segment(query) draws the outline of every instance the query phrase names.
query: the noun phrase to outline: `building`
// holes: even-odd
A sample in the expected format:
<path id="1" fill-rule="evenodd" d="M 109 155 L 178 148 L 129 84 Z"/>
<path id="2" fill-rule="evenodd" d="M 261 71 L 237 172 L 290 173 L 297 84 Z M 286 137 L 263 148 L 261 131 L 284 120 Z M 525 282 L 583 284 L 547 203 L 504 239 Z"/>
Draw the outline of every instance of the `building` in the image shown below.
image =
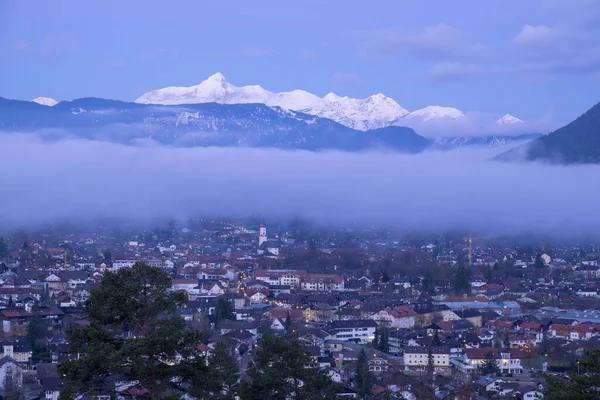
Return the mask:
<path id="1" fill-rule="evenodd" d="M 502 373 L 521 373 L 523 369 L 521 365 L 521 359 L 525 358 L 526 354 L 523 350 L 519 349 L 478 348 L 466 348 L 462 357 L 461 358 L 453 359 L 452 362 L 460 371 L 467 373 L 472 373 L 477 372 L 490 354 L 496 361 Z"/>
<path id="2" fill-rule="evenodd" d="M 263 220 L 260 225 L 259 232 L 258 246 L 260 247 L 261 245 L 267 241 L 267 228 L 265 223 L 264 220 Z"/>
<path id="3" fill-rule="evenodd" d="M 396 306 L 385 308 L 372 315 L 372 318 L 380 325 L 397 328 L 413 328 L 415 325 L 415 319 L 417 312 L 409 306 Z"/>
<path id="4" fill-rule="evenodd" d="M 344 290 L 344 282 L 343 278 L 339 275 L 335 274 L 306 274 L 302 279 L 300 285 L 300 289 L 307 291 L 340 291 Z"/>
<path id="5" fill-rule="evenodd" d="M 424 346 L 412 346 L 404 348 L 404 364 L 406 370 L 426 370 L 429 365 L 429 348 Z M 450 364 L 450 349 L 447 347 L 431 347 L 431 358 L 434 369 L 439 370 L 444 370 L 449 368 Z"/>
<path id="6" fill-rule="evenodd" d="M 329 339 L 361 343 L 368 343 L 372 341 L 378 326 L 376 322 L 372 320 L 350 320 L 348 321 L 334 321 L 329 324 L 328 325 L 325 330 L 329 333 Z"/>

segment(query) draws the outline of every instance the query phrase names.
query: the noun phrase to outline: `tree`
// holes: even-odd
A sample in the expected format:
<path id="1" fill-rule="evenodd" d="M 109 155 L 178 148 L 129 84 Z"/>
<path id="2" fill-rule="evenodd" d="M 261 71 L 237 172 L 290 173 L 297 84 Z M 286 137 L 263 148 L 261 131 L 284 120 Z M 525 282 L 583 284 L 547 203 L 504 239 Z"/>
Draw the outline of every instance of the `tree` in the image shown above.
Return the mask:
<path id="1" fill-rule="evenodd" d="M 225 344 L 219 341 L 215 345 L 214 349 L 208 360 L 211 390 L 212 393 L 211 398 L 218 399 L 235 399 L 235 393 L 233 386 L 237 383 L 239 376 L 239 369 L 236 361 Z M 202 385 L 197 386 L 202 387 Z"/>
<path id="2" fill-rule="evenodd" d="M 285 321 L 285 327 L 286 331 L 289 331 L 292 325 L 292 321 L 290 312 L 291 311 L 287 310 L 287 313 Z"/>
<path id="3" fill-rule="evenodd" d="M 454 290 L 455 294 L 459 295 L 464 294 L 470 294 L 471 289 L 468 272 L 463 265 L 459 265 L 456 271 L 455 279 L 454 284 Z"/>
<path id="4" fill-rule="evenodd" d="M 430 269 L 427 269 L 425 272 L 422 285 L 423 287 L 423 291 L 428 294 L 433 294 L 435 291 L 435 285 L 432 273 Z"/>
<path id="5" fill-rule="evenodd" d="M 46 339 L 48 335 L 48 330 L 46 324 L 39 314 L 37 308 L 33 308 L 33 315 L 28 322 L 27 331 L 25 338 L 26 342 L 32 347 L 32 361 L 37 362 L 51 362 L 51 354 L 46 344 Z"/>
<path id="6" fill-rule="evenodd" d="M 540 342 L 538 346 L 538 353 L 539 355 L 543 355 L 548 353 L 549 347 L 547 332 L 545 331 L 544 331 L 542 336 L 542 340 Z"/>
<path id="7" fill-rule="evenodd" d="M 535 268 L 544 268 L 545 266 L 545 264 L 540 254 L 537 254 L 535 258 L 534 265 Z"/>
<path id="8" fill-rule="evenodd" d="M 429 345 L 427 354 L 428 360 L 427 371 L 428 375 L 432 375 L 434 371 L 435 366 L 434 365 L 434 360 L 433 356 L 432 347 L 430 346 Z"/>
<path id="9" fill-rule="evenodd" d="M 8 256 L 9 253 L 7 244 L 6 243 L 4 237 L 0 237 L 0 259 L 2 259 Z"/>
<path id="10" fill-rule="evenodd" d="M 389 351 L 389 333 L 387 327 L 383 327 L 382 330 L 380 338 L 379 346 L 379 350 L 383 352 L 388 353 Z"/>
<path id="11" fill-rule="evenodd" d="M 585 351 L 583 359 L 577 361 L 577 371 L 570 373 L 568 380 L 550 375 L 546 375 L 546 379 L 549 385 L 547 389 L 545 399 L 550 400 L 590 400 L 600 398 L 600 348 L 596 347 Z"/>
<path id="12" fill-rule="evenodd" d="M 240 389 L 240 397 L 244 400 L 260 400 L 264 399 L 283 400 L 291 398 L 301 400 L 332 399 L 336 398 L 336 387 L 326 373 L 321 371 L 316 363 L 302 343 L 296 339 L 288 339 L 267 334 L 259 342 L 253 360 L 249 364 L 246 370 L 249 380 L 242 382 Z"/>
<path id="13" fill-rule="evenodd" d="M 78 359 L 69 360 L 59 364 L 59 372 L 66 382 L 61 388 L 61 398 L 68 399 L 83 395 L 90 395 L 107 392 L 107 379 L 116 375 L 127 381 L 138 381 L 139 385 L 148 391 L 148 398 L 152 400 L 172 397 L 181 391 L 183 386 L 193 384 L 191 391 L 200 392 L 199 385 L 207 385 L 199 376 L 209 376 L 204 356 L 198 348 L 203 335 L 186 328 L 186 323 L 175 311 L 187 302 L 187 295 L 181 291 L 171 292 L 171 279 L 168 274 L 160 269 L 138 262 L 131 268 L 120 269 L 117 273 L 106 272 L 98 288 L 94 290 L 86 304 L 86 311 L 90 324 L 85 328 L 71 327 L 67 333 L 71 352 L 79 355 Z"/>
<path id="14" fill-rule="evenodd" d="M 510 338 L 508 330 L 504 332 L 506 333 L 505 334 L 503 342 L 503 346 L 506 348 L 510 348 Z"/>
<path id="15" fill-rule="evenodd" d="M 487 283 L 491 283 L 493 276 L 492 270 L 491 269 L 489 265 L 485 265 L 484 268 L 483 273 Z"/>
<path id="16" fill-rule="evenodd" d="M 13 300 L 12 295 L 9 295 L 9 298 L 7 302 L 7 308 L 12 308 L 13 306 Z"/>
<path id="17" fill-rule="evenodd" d="M 223 298 L 219 298 L 217 302 L 215 309 L 215 326 L 217 326 L 221 320 L 231 320 L 235 319 L 234 313 L 234 309 L 232 303 L 228 300 Z"/>
<path id="18" fill-rule="evenodd" d="M 389 282 L 390 280 L 389 273 L 387 269 L 383 269 L 382 272 L 382 282 L 385 283 Z"/>
<path id="19" fill-rule="evenodd" d="M 360 353 L 357 362 L 354 381 L 355 389 L 361 398 L 363 398 L 370 393 L 373 383 L 373 376 L 369 369 L 367 357 L 365 352 L 363 348 Z"/>
<path id="20" fill-rule="evenodd" d="M 494 357 L 494 353 L 490 352 L 488 353 L 487 353 L 483 362 L 481 366 L 481 372 L 483 375 L 492 374 L 496 374 L 500 372 L 500 369 L 498 365 L 497 361 Z"/>
<path id="21" fill-rule="evenodd" d="M 434 335 L 432 341 L 432 346 L 441 346 L 441 341 L 439 335 L 439 331 L 436 329 L 434 333 Z"/>
<path id="22" fill-rule="evenodd" d="M 106 261 L 110 261 L 112 258 L 112 252 L 111 254 L 110 250 L 107 249 L 103 251 L 103 256 Z"/>
<path id="23" fill-rule="evenodd" d="M 378 349 L 379 349 L 379 328 L 376 327 L 373 340 L 372 339 L 372 344 L 373 348 Z"/>

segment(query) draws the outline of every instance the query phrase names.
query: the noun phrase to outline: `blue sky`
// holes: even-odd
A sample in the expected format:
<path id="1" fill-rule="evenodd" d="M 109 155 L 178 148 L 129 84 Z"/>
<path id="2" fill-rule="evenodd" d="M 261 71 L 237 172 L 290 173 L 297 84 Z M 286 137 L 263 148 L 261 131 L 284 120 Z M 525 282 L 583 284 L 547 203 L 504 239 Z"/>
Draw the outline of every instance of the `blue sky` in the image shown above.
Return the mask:
<path id="1" fill-rule="evenodd" d="M 509 113 L 526 120 L 545 119 L 568 122 L 600 100 L 600 0 L 434 0 L 342 1 L 310 0 L 291 2 L 278 0 L 258 1 L 41 1 L 35 2 L 0 1 L 0 97 L 24 99 L 46 96 L 64 100 L 87 96 L 132 100 L 145 92 L 166 86 L 196 84 L 217 71 L 222 72 L 235 85 L 258 84 L 272 91 L 304 89 L 320 95 L 332 92 L 361 98 L 380 91 L 410 110 L 434 104 L 498 115 Z"/>

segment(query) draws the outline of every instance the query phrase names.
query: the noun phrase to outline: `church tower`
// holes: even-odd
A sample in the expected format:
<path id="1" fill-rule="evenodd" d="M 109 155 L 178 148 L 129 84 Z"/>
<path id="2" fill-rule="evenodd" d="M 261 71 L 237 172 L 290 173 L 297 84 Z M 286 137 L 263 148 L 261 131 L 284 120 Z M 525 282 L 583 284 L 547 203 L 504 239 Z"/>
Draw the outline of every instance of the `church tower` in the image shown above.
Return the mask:
<path id="1" fill-rule="evenodd" d="M 267 241 L 267 228 L 263 218 L 263 220 L 261 222 L 259 230 L 259 247 L 265 242 Z"/>

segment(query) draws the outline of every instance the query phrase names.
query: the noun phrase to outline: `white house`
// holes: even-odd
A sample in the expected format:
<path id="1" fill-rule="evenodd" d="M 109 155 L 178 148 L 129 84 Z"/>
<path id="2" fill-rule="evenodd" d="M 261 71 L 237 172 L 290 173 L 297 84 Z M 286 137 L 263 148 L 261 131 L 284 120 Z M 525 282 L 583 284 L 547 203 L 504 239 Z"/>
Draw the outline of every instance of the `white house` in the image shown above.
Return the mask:
<path id="1" fill-rule="evenodd" d="M 403 357 L 406 370 L 425 370 L 429 364 L 429 351 L 428 347 L 422 346 L 418 346 L 414 347 L 405 347 Z M 448 369 L 450 365 L 450 349 L 446 347 L 431 347 L 431 360 L 435 369 L 440 370 Z"/>
<path id="2" fill-rule="evenodd" d="M 372 320 L 348 320 L 344 321 L 334 321 L 329 324 L 325 330 L 329 333 L 331 339 L 361 343 L 367 343 L 372 341 L 378 326 L 376 322 Z"/>
<path id="3" fill-rule="evenodd" d="M 396 306 L 392 307 L 388 307 L 381 310 L 376 313 L 372 314 L 371 318 L 377 322 L 378 324 L 396 328 L 413 328 L 415 325 L 415 318 L 418 314 L 409 306 Z"/>
<path id="4" fill-rule="evenodd" d="M 116 260 L 114 261 L 113 262 L 112 269 L 113 271 L 117 271 L 122 268 L 131 268 L 138 261 L 136 260 Z"/>

